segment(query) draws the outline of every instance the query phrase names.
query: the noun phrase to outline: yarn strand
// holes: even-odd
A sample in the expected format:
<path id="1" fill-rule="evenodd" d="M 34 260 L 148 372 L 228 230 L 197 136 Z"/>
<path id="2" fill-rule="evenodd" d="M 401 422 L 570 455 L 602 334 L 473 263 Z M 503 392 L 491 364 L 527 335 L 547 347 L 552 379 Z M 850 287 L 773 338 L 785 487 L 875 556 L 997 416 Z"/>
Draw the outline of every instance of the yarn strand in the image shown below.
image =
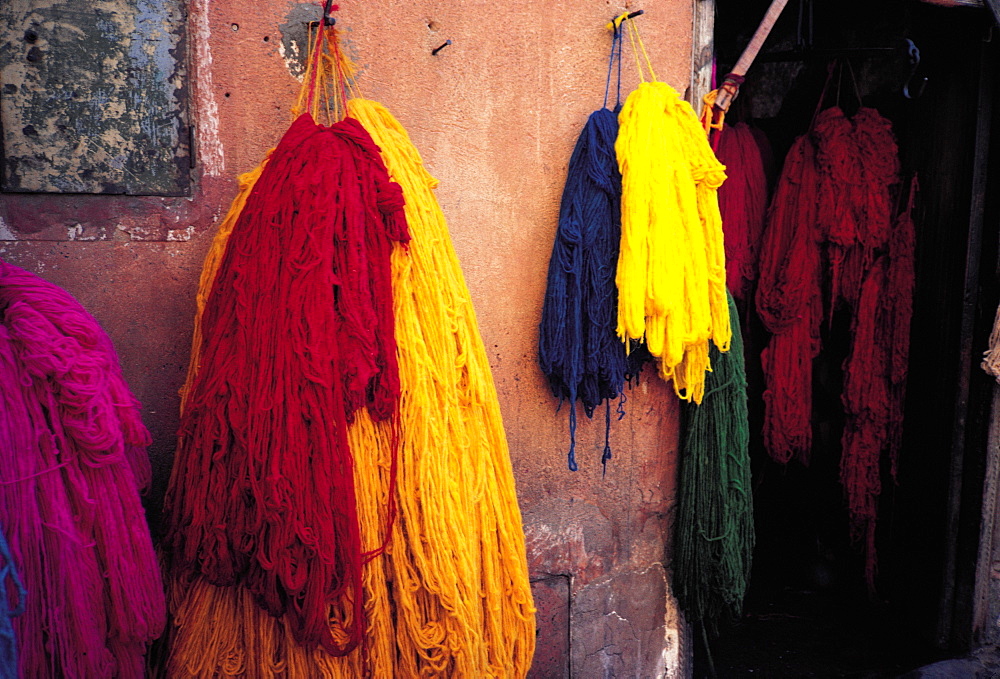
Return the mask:
<path id="1" fill-rule="evenodd" d="M 25 601 L 27 594 L 12 558 L 8 544 L 2 530 L 0 530 L 0 679 L 18 679 L 17 641 L 13 626 L 13 619 L 23 614 L 25 609 Z"/>

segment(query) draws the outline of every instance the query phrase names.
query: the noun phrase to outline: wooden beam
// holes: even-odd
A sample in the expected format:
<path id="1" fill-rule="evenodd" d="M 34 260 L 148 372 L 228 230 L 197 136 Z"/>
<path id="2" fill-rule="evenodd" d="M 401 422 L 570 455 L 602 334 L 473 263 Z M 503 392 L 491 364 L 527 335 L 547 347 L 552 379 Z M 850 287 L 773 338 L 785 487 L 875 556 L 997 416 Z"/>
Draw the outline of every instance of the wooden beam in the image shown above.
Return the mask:
<path id="1" fill-rule="evenodd" d="M 993 566 L 996 548 L 1000 547 L 997 538 L 998 520 L 1000 511 L 997 502 L 1000 497 L 1000 385 L 994 384 L 993 389 L 989 431 L 987 443 L 987 467 L 984 482 L 980 535 L 975 578 L 973 609 L 973 641 L 977 646 L 993 643 L 997 636 L 994 630 L 990 613 L 990 600 L 994 587 Z"/>
<path id="2" fill-rule="evenodd" d="M 696 112 L 700 111 L 702 99 L 712 88 L 711 79 L 715 53 L 714 46 L 714 29 L 716 4 L 715 0 L 693 0 L 693 16 L 690 81 L 687 99 L 692 105 Z"/>
<path id="3" fill-rule="evenodd" d="M 978 298 L 979 278 L 992 115 L 992 106 L 994 98 L 994 71 L 990 44 L 984 40 L 981 45 L 979 71 L 977 115 L 973 156 L 973 171 L 961 320 L 959 355 L 956 373 L 958 386 L 954 407 L 950 456 L 945 534 L 945 558 L 936 642 L 944 648 L 950 644 L 955 623 L 955 599 L 958 549 L 963 488 L 964 465 L 971 372 L 973 364 L 973 334 Z"/>

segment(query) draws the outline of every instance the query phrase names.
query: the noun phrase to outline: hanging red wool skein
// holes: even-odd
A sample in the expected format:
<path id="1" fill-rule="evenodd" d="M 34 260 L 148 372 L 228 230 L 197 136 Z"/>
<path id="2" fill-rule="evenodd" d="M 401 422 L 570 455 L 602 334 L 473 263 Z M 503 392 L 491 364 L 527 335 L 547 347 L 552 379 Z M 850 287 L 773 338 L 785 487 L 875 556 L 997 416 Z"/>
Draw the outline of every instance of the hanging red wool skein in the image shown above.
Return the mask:
<path id="1" fill-rule="evenodd" d="M 859 294 L 852 326 L 852 345 L 850 354 L 844 363 L 844 381 L 842 399 L 845 411 L 845 423 L 842 437 L 841 478 L 848 504 L 852 541 L 862 544 L 866 557 L 865 574 L 869 587 L 873 587 L 875 572 L 875 528 L 881 484 L 880 457 L 887 440 L 889 401 L 887 373 L 889 348 L 886 341 L 884 311 L 888 259 L 881 256 L 867 272 Z"/>
<path id="2" fill-rule="evenodd" d="M 844 387 L 842 398 L 846 418 L 842 438 L 841 477 L 848 503 L 852 538 L 863 545 L 866 558 L 865 575 L 869 589 L 874 590 L 877 562 L 875 544 L 875 533 L 879 496 L 881 492 L 881 455 L 888 451 L 890 477 L 895 481 L 898 453 L 901 439 L 914 279 L 913 261 L 914 231 L 911 215 L 916 178 L 911 182 L 909 204 L 892 224 L 888 238 L 886 254 L 881 254 L 867 271 L 859 293 L 853 321 L 851 351 L 844 364 Z"/>
<path id="3" fill-rule="evenodd" d="M 216 585 L 243 584 L 270 614 L 284 617 L 297 640 L 308 648 L 320 646 L 333 655 L 349 654 L 363 639 L 362 554 L 347 426 L 357 409 L 366 407 L 376 423 L 395 418 L 399 392 L 389 258 L 395 242 L 408 241 L 401 188 L 391 180 L 368 132 L 353 118 L 322 127 L 306 112 L 297 118 L 270 156 L 235 225 L 203 314 L 201 367 L 188 395 L 167 501 L 174 574 L 200 574 Z M 331 605 L 339 603 L 345 618 L 331 621 Z M 326 31 L 321 31 L 316 50 L 321 50 Z"/>
<path id="4" fill-rule="evenodd" d="M 770 343 L 761 355 L 766 384 L 765 395 L 764 443 L 771 457 L 783 463 L 796 458 L 808 464 L 812 442 L 812 361 L 820 352 L 820 326 L 822 316 L 820 235 L 816 226 L 816 195 L 818 180 L 816 169 L 814 144 L 807 134 L 796 140 L 789 152 L 771 204 L 766 231 L 762 240 L 756 305 L 758 314 L 772 336 Z"/>
<path id="5" fill-rule="evenodd" d="M 727 179 L 718 190 L 719 207 L 722 219 L 726 260 L 726 282 L 734 299 L 741 301 L 747 298 L 757 277 L 760 243 L 764 229 L 768 195 L 767 176 L 761 147 L 753 131 L 746 123 L 741 122 L 731 126 L 727 124 L 715 134 L 716 154 L 719 160 L 726 168 Z"/>
<path id="6" fill-rule="evenodd" d="M 844 428 L 841 439 L 840 474 L 846 496 L 852 536 L 866 554 L 865 578 L 870 590 L 874 590 L 876 570 L 875 532 L 883 453 L 888 453 L 890 474 L 895 479 L 902 424 L 912 302 L 914 229 L 911 214 L 915 179 L 907 207 L 894 221 L 893 196 L 899 180 L 898 152 L 889 121 L 873 109 L 863 107 L 850 119 L 836 106 L 818 114 L 811 132 L 797 140 L 789 154 L 772 206 L 763 245 L 757 301 L 759 314 L 774 337 L 761 357 L 767 383 L 764 440 L 772 459 L 785 463 L 794 457 L 808 463 L 811 440 L 812 360 L 819 354 L 823 261 L 827 262 L 827 318 L 832 324 L 834 311 L 842 308 L 851 319 L 849 354 L 843 365 Z"/>
<path id="7" fill-rule="evenodd" d="M 817 164 L 822 180 L 819 185 L 819 226 L 824 238 L 829 266 L 830 289 L 829 314 L 838 304 L 857 305 L 865 273 L 872 267 L 877 253 L 887 247 L 893 214 L 892 189 L 898 182 L 899 165 L 898 154 L 890 123 L 873 109 L 863 107 L 849 120 L 839 108 L 830 108 L 819 114 L 813 134 L 817 144 Z"/>

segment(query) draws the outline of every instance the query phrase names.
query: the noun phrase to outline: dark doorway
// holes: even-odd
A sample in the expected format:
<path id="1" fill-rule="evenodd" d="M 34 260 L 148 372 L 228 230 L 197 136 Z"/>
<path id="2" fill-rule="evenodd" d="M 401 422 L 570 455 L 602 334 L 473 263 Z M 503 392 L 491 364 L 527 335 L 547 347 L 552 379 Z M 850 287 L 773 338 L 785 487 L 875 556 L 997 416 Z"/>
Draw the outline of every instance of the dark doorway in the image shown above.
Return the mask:
<path id="1" fill-rule="evenodd" d="M 849 539 L 848 518 L 840 480 L 841 366 L 846 355 L 848 324 L 834 314 L 823 330 L 823 354 L 814 362 L 813 447 L 810 464 L 771 462 L 759 437 L 763 414 L 759 351 L 770 337 L 747 308 L 748 366 L 757 542 L 743 619 L 722 628 L 696 651 L 696 676 L 744 677 L 895 677 L 924 664 L 966 653 L 972 645 L 971 622 L 992 378 L 979 369 L 1000 295 L 997 273 L 1000 211 L 1000 82 L 1000 33 L 987 9 L 947 7 L 913 0 L 823 2 L 790 0 L 726 120 L 750 122 L 767 133 L 778 170 L 793 139 L 807 131 L 826 83 L 826 105 L 837 103 L 846 111 L 862 102 L 892 121 L 905 182 L 916 172 L 920 186 L 914 211 L 916 279 L 903 436 L 896 484 L 883 469 L 877 534 L 878 572 L 874 596 L 866 588 L 862 553 Z M 715 40 L 718 74 L 723 75 L 738 58 L 769 4 L 767 0 L 717 0 Z M 830 85 L 830 63 L 835 57 L 840 65 Z M 911 46 L 920 51 L 920 66 L 913 65 Z"/>

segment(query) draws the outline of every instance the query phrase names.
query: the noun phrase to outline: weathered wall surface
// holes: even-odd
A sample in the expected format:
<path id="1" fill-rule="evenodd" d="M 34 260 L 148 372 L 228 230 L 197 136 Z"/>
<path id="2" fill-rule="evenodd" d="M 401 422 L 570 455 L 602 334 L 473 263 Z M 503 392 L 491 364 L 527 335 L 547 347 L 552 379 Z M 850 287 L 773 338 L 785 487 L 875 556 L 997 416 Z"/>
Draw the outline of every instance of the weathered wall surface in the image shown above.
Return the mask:
<path id="1" fill-rule="evenodd" d="M 474 300 L 501 399 L 523 512 L 538 613 L 537 677 L 680 676 L 680 628 L 665 569 L 673 499 L 678 406 L 671 392 L 652 374 L 629 395 L 626 418 L 612 426 L 614 457 L 602 478 L 603 416 L 581 424 L 578 434 L 579 473 L 566 470 L 567 426 L 565 409 L 559 414 L 536 364 L 536 335 L 562 183 L 572 146 L 589 113 L 602 104 L 610 36 L 603 26 L 615 13 L 643 6 L 633 2 L 590 0 L 531 2 L 346 0 L 337 14 L 349 54 L 359 62 L 362 93 L 385 104 L 406 126 L 431 171 L 441 182 L 438 192 Z M 288 71 L 295 47 L 288 39 L 306 12 L 299 3 L 276 0 L 249 5 L 231 0 L 191 0 L 187 9 L 191 117 L 196 126 L 195 188 L 192 198 L 129 198 L 105 196 L 1 196 L 0 256 L 66 287 L 99 319 L 114 339 L 130 384 L 143 403 L 145 421 L 152 431 L 156 487 L 149 500 L 153 521 L 168 473 L 177 421 L 177 392 L 185 370 L 198 272 L 215 223 L 234 194 L 235 174 L 251 169 L 284 131 L 298 84 Z M 691 2 L 671 0 L 650 5 L 639 23 L 658 76 L 683 92 L 689 74 Z M 625 92 L 636 82 L 634 61 L 626 41 Z M 433 56 L 430 51 L 450 38 L 452 44 Z"/>

